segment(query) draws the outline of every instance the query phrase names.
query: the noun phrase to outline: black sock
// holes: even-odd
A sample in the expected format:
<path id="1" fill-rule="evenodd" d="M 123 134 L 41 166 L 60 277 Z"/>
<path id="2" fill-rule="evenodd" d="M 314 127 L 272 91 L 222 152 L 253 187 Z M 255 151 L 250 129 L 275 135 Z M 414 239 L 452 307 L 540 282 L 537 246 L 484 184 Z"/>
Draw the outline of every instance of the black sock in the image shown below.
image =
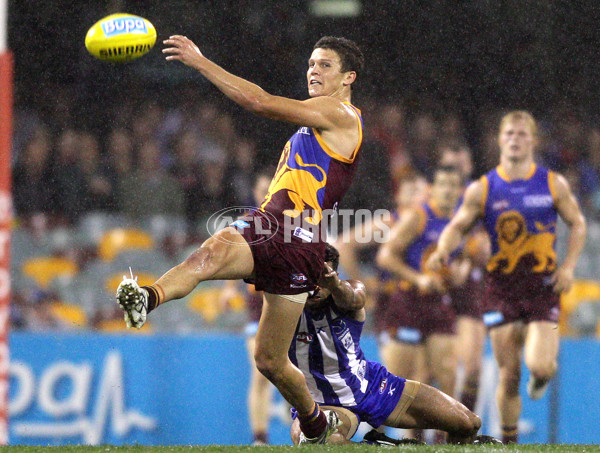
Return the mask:
<path id="1" fill-rule="evenodd" d="M 158 292 L 154 286 L 150 285 L 151 286 L 142 286 L 143 289 L 147 290 L 148 294 L 148 302 L 147 313 L 149 313 L 153 310 L 160 304 L 159 299 Z"/>
<path id="2" fill-rule="evenodd" d="M 518 441 L 518 430 L 517 426 L 502 426 L 502 441 L 504 444 L 515 443 L 515 445 Z"/>
<path id="3" fill-rule="evenodd" d="M 262 431 L 258 431 L 254 433 L 253 438 L 253 439 L 255 443 L 258 442 L 266 444 L 268 444 L 268 436 L 266 432 Z"/>

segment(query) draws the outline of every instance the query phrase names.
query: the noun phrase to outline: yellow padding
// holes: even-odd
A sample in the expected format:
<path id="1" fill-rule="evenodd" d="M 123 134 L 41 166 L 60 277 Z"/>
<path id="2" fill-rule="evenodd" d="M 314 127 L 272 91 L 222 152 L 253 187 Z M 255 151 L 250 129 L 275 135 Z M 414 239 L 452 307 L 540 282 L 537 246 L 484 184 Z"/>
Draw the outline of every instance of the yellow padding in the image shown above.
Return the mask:
<path id="1" fill-rule="evenodd" d="M 562 334 L 566 334 L 571 333 L 567 323 L 570 315 L 577 306 L 582 302 L 595 300 L 600 301 L 600 283 L 589 280 L 577 280 L 567 293 L 562 294 L 561 299 L 561 313 L 559 323 L 560 330 Z"/>
<path id="2" fill-rule="evenodd" d="M 65 323 L 81 328 L 85 328 L 87 324 L 87 317 L 83 309 L 77 305 L 67 304 L 60 302 L 55 302 L 50 305 L 50 310 L 53 316 Z"/>
<path id="3" fill-rule="evenodd" d="M 105 333 L 120 333 L 143 334 L 148 334 L 153 332 L 152 327 L 147 320 L 141 329 L 132 328 L 128 330 L 122 317 L 119 319 L 110 319 L 104 320 L 98 323 L 95 327 L 98 330 Z"/>
<path id="4" fill-rule="evenodd" d="M 78 267 L 76 263 L 70 259 L 62 257 L 37 257 L 26 261 L 22 266 L 22 270 L 25 275 L 31 278 L 42 288 L 47 288 L 52 281 L 59 276 L 72 277 L 78 272 Z"/>
<path id="5" fill-rule="evenodd" d="M 153 239 L 149 234 L 142 230 L 136 229 L 130 229 L 116 228 L 105 233 L 100 240 L 98 253 L 101 259 L 105 261 L 110 261 L 120 253 L 125 250 L 136 249 L 143 249 L 145 250 L 154 248 L 155 244 Z"/>
<path id="6" fill-rule="evenodd" d="M 214 321 L 222 312 L 222 308 L 219 304 L 219 300 L 222 288 L 214 287 L 196 290 L 192 295 L 189 302 L 189 308 L 198 313 L 209 323 Z M 233 311 L 238 312 L 242 311 L 245 307 L 245 300 L 239 293 L 229 300 L 229 306 Z"/>

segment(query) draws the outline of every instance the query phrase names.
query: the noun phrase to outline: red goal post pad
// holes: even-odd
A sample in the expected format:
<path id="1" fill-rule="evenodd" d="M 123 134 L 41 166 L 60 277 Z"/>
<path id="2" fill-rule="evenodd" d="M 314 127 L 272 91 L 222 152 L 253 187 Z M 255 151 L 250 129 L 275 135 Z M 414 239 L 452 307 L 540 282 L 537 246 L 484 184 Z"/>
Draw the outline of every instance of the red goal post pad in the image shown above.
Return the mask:
<path id="1" fill-rule="evenodd" d="M 0 445 L 6 445 L 8 441 L 8 370 L 9 362 L 8 341 L 10 290 L 10 233 L 12 221 L 11 163 L 12 127 L 13 93 L 13 60 L 11 52 L 2 52 L 0 56 Z"/>

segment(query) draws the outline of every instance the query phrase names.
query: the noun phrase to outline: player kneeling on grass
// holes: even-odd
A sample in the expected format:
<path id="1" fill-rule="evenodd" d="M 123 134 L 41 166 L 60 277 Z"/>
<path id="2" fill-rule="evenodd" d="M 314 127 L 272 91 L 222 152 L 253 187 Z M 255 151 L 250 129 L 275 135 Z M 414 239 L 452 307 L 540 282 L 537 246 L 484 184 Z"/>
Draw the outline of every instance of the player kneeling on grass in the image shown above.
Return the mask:
<path id="1" fill-rule="evenodd" d="M 349 443 L 360 422 L 366 422 L 375 427 L 382 425 L 397 428 L 439 429 L 448 433 L 447 439 L 448 443 L 471 443 L 477 440 L 476 435 L 481 425 L 480 418 L 455 399 L 428 385 L 398 377 L 388 372 L 383 365 L 366 359 L 360 347 L 360 337 L 366 316 L 364 308 L 366 297 L 364 284 L 355 280 L 341 280 L 336 271 L 340 255 L 334 247 L 327 246 L 324 272 L 318 283 L 318 288 L 309 298 L 298 324 L 289 352 L 290 359 L 304 374 L 311 394 L 329 417 L 337 418 L 338 430 L 328 439 L 329 444 Z M 304 443 L 305 439 L 299 427 L 299 421 L 295 419 L 290 430 L 294 444 Z"/>

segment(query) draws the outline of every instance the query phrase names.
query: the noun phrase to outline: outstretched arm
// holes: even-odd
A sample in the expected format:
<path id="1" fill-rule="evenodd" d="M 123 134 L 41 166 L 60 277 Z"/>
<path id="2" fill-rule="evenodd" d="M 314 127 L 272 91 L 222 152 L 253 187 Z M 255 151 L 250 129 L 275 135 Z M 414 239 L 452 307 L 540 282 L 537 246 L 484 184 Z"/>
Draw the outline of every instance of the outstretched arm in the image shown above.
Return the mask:
<path id="1" fill-rule="evenodd" d="M 455 250 L 459 247 L 462 241 L 478 219 L 482 214 L 482 203 L 484 195 L 484 186 L 481 180 L 471 183 L 465 192 L 464 201 L 450 222 L 444 229 L 441 234 L 436 249 L 430 256 L 425 267 L 438 272 L 443 266 L 448 264 L 450 255 Z"/>
<path id="2" fill-rule="evenodd" d="M 329 96 L 321 96 L 301 101 L 273 95 L 268 93 L 257 85 L 228 72 L 204 56 L 196 45 L 185 36 L 175 35 L 163 41 L 168 47 L 162 50 L 167 55 L 166 59 L 170 61 L 179 61 L 201 73 L 205 77 L 229 98 L 244 108 L 256 114 L 274 119 L 290 122 L 299 125 L 317 128 L 321 130 L 329 130 L 337 127 L 352 128 L 356 126 L 356 118 L 351 108 L 340 101 Z"/>
<path id="3" fill-rule="evenodd" d="M 353 314 L 353 317 L 360 320 L 365 320 L 364 308 L 366 300 L 366 293 L 364 284 L 357 280 L 341 280 L 336 271 L 332 269 L 328 263 L 325 263 L 325 271 L 319 281 L 319 286 L 327 289 L 331 292 L 335 305 L 342 310 Z"/>
<path id="4" fill-rule="evenodd" d="M 586 232 L 586 222 L 576 199 L 571 191 L 567 181 L 563 176 L 555 173 L 554 178 L 555 206 L 559 215 L 569 228 L 569 235 L 566 255 L 562 263 L 556 270 L 553 276 L 554 292 L 563 292 L 569 290 L 574 280 L 574 270 L 579 256 L 585 244 Z"/>

